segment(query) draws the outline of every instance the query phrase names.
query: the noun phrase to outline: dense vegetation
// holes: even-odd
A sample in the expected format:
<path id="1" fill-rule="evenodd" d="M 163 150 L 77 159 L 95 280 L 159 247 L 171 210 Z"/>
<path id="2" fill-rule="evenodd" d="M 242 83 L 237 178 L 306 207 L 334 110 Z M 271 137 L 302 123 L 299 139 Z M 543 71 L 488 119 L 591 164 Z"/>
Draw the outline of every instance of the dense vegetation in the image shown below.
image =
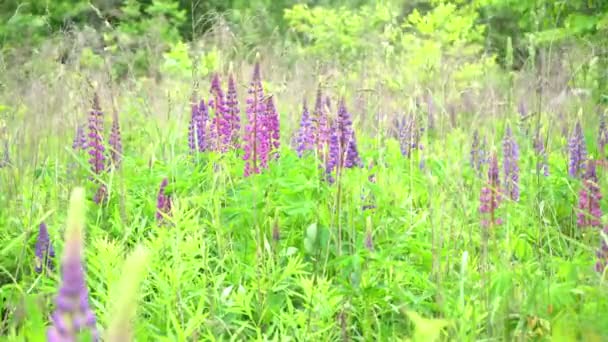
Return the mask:
<path id="1" fill-rule="evenodd" d="M 0 335 L 11 341 L 71 341 L 75 334 L 86 340 L 126 341 L 131 340 L 322 340 L 511 340 L 602 341 L 608 339 L 608 266 L 608 222 L 604 218 L 608 135 L 608 1 L 443 0 L 401 1 L 269 1 L 71 0 L 28 2 L 10 0 L 0 3 Z"/>

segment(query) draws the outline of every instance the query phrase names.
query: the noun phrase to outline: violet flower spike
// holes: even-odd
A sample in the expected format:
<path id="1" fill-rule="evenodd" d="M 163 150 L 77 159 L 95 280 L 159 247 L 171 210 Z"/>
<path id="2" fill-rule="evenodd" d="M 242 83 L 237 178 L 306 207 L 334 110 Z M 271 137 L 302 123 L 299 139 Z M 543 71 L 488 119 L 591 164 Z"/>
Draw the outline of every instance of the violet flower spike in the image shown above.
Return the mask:
<path id="1" fill-rule="evenodd" d="M 482 188 L 480 196 L 480 203 L 479 212 L 486 217 L 482 219 L 482 226 L 487 227 L 495 225 L 499 225 L 502 223 L 501 219 L 496 217 L 496 212 L 501 201 L 501 197 L 500 182 L 498 162 L 496 155 L 492 155 L 489 162 L 488 179 L 487 184 Z"/>
<path id="2" fill-rule="evenodd" d="M 89 160 L 92 170 L 95 175 L 101 175 L 105 170 L 105 150 L 102 137 L 103 131 L 103 113 L 100 108 L 98 94 L 94 94 L 93 103 L 89 118 L 89 127 L 88 142 L 89 154 L 91 157 Z"/>
<path id="3" fill-rule="evenodd" d="M 608 265 L 608 225 L 603 228 L 600 234 L 600 246 L 596 253 L 597 261 L 595 266 L 595 270 L 599 273 L 603 273 L 605 269 Z"/>
<path id="4" fill-rule="evenodd" d="M 306 100 L 304 100 L 302 113 L 299 130 L 297 134 L 296 145 L 297 143 L 296 149 L 297 155 L 301 158 L 306 151 L 312 151 L 314 148 L 314 135 L 312 123 L 311 119 L 307 105 Z"/>
<path id="5" fill-rule="evenodd" d="M 581 124 L 577 122 L 568 143 L 569 157 L 569 166 L 568 170 L 570 176 L 574 177 L 578 177 L 582 175 L 584 170 L 586 166 L 585 163 L 587 156 L 587 152 L 586 145 Z"/>
<path id="6" fill-rule="evenodd" d="M 250 97 L 247 100 L 247 107 L 246 111 L 248 122 L 245 127 L 244 146 L 244 153 L 243 158 L 245 162 L 244 176 L 246 177 L 252 174 L 260 173 L 260 169 L 264 167 L 267 159 L 267 150 L 265 137 L 266 131 L 266 126 L 264 97 L 264 93 L 260 73 L 260 68 L 259 63 L 255 63 L 252 80 L 248 92 Z"/>
<path id="7" fill-rule="evenodd" d="M 539 159 L 536 164 L 536 170 L 538 175 L 542 171 L 545 177 L 549 176 L 549 169 L 546 149 L 544 140 L 539 129 L 534 138 L 533 143 L 534 149 Z"/>
<path id="8" fill-rule="evenodd" d="M 171 215 L 171 211 L 172 205 L 170 196 L 167 195 L 165 191 L 168 184 L 168 179 L 165 177 L 161 183 L 159 191 L 157 197 L 157 203 L 156 218 L 158 222 L 162 222 L 166 216 Z"/>
<path id="9" fill-rule="evenodd" d="M 503 166 L 504 170 L 504 181 L 505 193 L 514 201 L 518 201 L 520 196 L 519 191 L 519 168 L 518 164 L 519 160 L 519 150 L 518 145 L 513 136 L 510 126 L 507 126 L 505 136 L 503 139 L 503 152 L 504 162 Z"/>
<path id="10" fill-rule="evenodd" d="M 94 342 L 99 340 L 99 335 L 96 326 L 96 316 L 90 308 L 83 261 L 83 227 L 85 218 L 84 191 L 76 188 L 73 192 L 70 202 L 70 208 L 68 216 L 68 224 L 61 268 L 61 285 L 55 300 L 56 307 L 51 317 L 53 325 L 47 329 L 47 341 L 54 342 L 77 341 L 79 335 L 83 332 L 88 332 Z"/>
<path id="11" fill-rule="evenodd" d="M 600 205 L 600 201 L 602 198 L 601 190 L 599 186 L 596 170 L 596 163 L 592 160 L 587 161 L 587 168 L 584 177 L 583 186 L 579 193 L 579 197 L 577 217 L 577 223 L 580 228 L 591 227 L 601 227 L 601 221 L 602 211 Z"/>
<path id="12" fill-rule="evenodd" d="M 72 147 L 74 149 L 73 150 L 77 151 L 82 150 L 86 150 L 87 146 L 87 138 L 86 138 L 83 125 L 77 125 Z"/>
<path id="13" fill-rule="evenodd" d="M 267 98 L 265 106 L 266 110 L 266 124 L 268 144 L 269 148 L 269 152 L 272 152 L 272 157 L 277 160 L 279 156 L 280 142 L 280 126 L 279 115 L 274 103 L 273 96 Z"/>
<path id="14" fill-rule="evenodd" d="M 212 80 L 210 92 L 213 98 L 208 107 L 213 108 L 214 114 L 215 115 L 213 121 L 215 141 L 214 144 L 217 151 L 222 152 L 227 151 L 227 146 L 230 142 L 231 136 L 231 124 L 230 122 L 231 118 L 226 107 L 226 99 L 223 90 L 222 90 L 219 76 L 216 72 Z"/>
<path id="15" fill-rule="evenodd" d="M 233 148 L 238 148 L 239 143 L 238 141 L 238 137 L 240 129 L 240 112 L 236 86 L 234 76 L 230 74 L 228 82 L 228 89 L 226 97 L 226 107 L 227 115 L 230 119 L 230 140 Z"/>
<path id="16" fill-rule="evenodd" d="M 608 146 L 608 126 L 606 122 L 606 116 L 601 114 L 600 119 L 598 134 L 598 146 L 600 156 L 603 160 L 606 156 L 605 148 L 607 144 Z"/>
<path id="17" fill-rule="evenodd" d="M 123 151 L 122 150 L 122 141 L 119 123 L 118 116 L 114 115 L 109 141 L 110 149 L 110 158 L 112 163 L 115 167 L 119 167 L 121 163 L 122 155 Z"/>
<path id="18" fill-rule="evenodd" d="M 54 266 L 53 260 L 55 256 L 55 252 L 53 248 L 47 228 L 46 224 L 43 221 L 39 226 L 39 230 L 35 247 L 36 264 L 35 269 L 36 273 L 41 273 L 45 269 L 49 270 L 53 270 Z"/>

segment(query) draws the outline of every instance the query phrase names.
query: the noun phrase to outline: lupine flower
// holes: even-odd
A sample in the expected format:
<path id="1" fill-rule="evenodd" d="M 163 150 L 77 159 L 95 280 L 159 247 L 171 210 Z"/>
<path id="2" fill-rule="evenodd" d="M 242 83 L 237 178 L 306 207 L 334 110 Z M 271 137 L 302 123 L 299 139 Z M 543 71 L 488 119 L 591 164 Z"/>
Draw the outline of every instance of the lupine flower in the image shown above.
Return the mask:
<path id="1" fill-rule="evenodd" d="M 165 177 L 161 183 L 157 198 L 157 206 L 156 217 L 157 221 L 161 222 L 165 216 L 170 216 L 171 214 L 172 203 L 171 202 L 171 197 L 164 192 L 168 184 L 168 179 Z"/>
<path id="2" fill-rule="evenodd" d="M 87 138 L 86 138 L 83 125 L 78 125 L 76 128 L 76 132 L 74 138 L 72 147 L 74 151 L 82 150 L 86 150 L 87 146 Z"/>
<path id="3" fill-rule="evenodd" d="M 266 112 L 266 124 L 268 144 L 270 149 L 269 152 L 273 151 L 272 152 L 273 158 L 277 159 L 279 157 L 280 139 L 280 126 L 279 115 L 274 103 L 273 96 L 269 96 L 266 100 L 265 106 Z"/>
<path id="4" fill-rule="evenodd" d="M 549 169 L 547 159 L 547 154 L 545 146 L 545 142 L 539 129 L 535 136 L 533 141 L 534 149 L 539 159 L 543 159 L 537 161 L 536 168 L 538 174 L 542 169 L 543 174 L 546 178 L 549 174 Z"/>
<path id="5" fill-rule="evenodd" d="M 231 118 L 227 111 L 225 95 L 221 87 L 220 76 L 216 73 L 212 80 L 210 92 L 213 98 L 209 103 L 209 107 L 213 108 L 214 114 L 213 124 L 215 137 L 214 144 L 216 150 L 224 153 L 227 149 L 227 145 L 230 143 L 231 133 L 231 124 L 230 122 Z"/>
<path id="6" fill-rule="evenodd" d="M 207 106 L 204 100 L 201 100 L 198 104 L 194 101 L 191 107 L 191 117 L 188 129 L 188 144 L 191 153 L 197 152 L 203 152 L 207 150 L 208 146 L 209 135 L 207 130 L 208 120 L 209 119 Z"/>
<path id="7" fill-rule="evenodd" d="M 85 215 L 84 190 L 78 187 L 73 191 L 70 201 L 70 208 L 69 212 L 61 270 L 62 279 L 60 288 L 55 301 L 56 307 L 52 315 L 52 325 L 47 331 L 47 341 L 54 342 L 77 341 L 78 335 L 87 331 L 94 342 L 99 340 L 95 316 L 89 305 L 88 292 L 85 280 L 85 274 L 83 260 L 83 230 Z"/>
<path id="8" fill-rule="evenodd" d="M 314 145 L 316 145 L 317 153 L 321 161 L 327 163 L 328 155 L 329 152 L 326 149 L 330 142 L 331 130 L 328 118 L 328 113 L 330 106 L 328 97 L 324 100 L 321 88 L 318 87 L 314 110 L 311 119 Z"/>
<path id="9" fill-rule="evenodd" d="M 89 128 L 88 141 L 87 145 L 89 149 L 89 153 L 90 157 L 89 162 L 91 166 L 93 174 L 97 176 L 101 175 L 105 170 L 105 150 L 102 137 L 103 131 L 103 113 L 100 108 L 98 95 L 94 94 L 93 103 L 89 118 Z M 104 184 L 100 184 L 93 201 L 98 204 L 102 202 L 106 197 L 107 190 Z"/>
<path id="10" fill-rule="evenodd" d="M 297 143 L 296 149 L 298 156 L 302 157 L 305 151 L 312 151 L 314 148 L 314 136 L 312 123 L 306 101 L 304 99 L 302 114 L 300 122 L 300 126 L 299 130 L 297 134 L 296 145 Z"/>
<path id="11" fill-rule="evenodd" d="M 398 139 L 400 144 L 400 148 L 402 155 L 408 158 L 410 157 L 414 149 L 422 150 L 423 146 L 421 145 L 420 140 L 422 133 L 422 128 L 419 129 L 417 125 L 415 115 L 410 115 L 403 118 L 398 124 Z"/>
<path id="12" fill-rule="evenodd" d="M 351 168 L 357 166 L 361 166 L 361 163 L 357 147 L 356 139 L 352 125 L 351 117 L 346 108 L 344 99 L 342 99 L 338 109 L 337 123 L 339 131 L 341 167 Z"/>
<path id="13" fill-rule="evenodd" d="M 601 114 L 600 119 L 598 135 L 598 146 L 600 154 L 600 155 L 603 159 L 605 156 L 605 148 L 607 144 L 608 146 L 608 126 L 606 122 L 606 116 Z"/>
<path id="14" fill-rule="evenodd" d="M 102 137 L 103 131 L 103 113 L 100 108 L 98 95 L 94 94 L 92 109 L 90 112 L 89 121 L 89 129 L 88 140 L 89 154 L 91 157 L 89 160 L 93 173 L 98 175 L 105 171 L 105 156 L 104 154 L 105 150 Z"/>
<path id="15" fill-rule="evenodd" d="M 496 211 L 501 201 L 501 196 L 499 172 L 498 161 L 495 154 L 489 158 L 488 180 L 486 185 L 482 188 L 480 198 L 480 205 L 479 210 L 482 215 L 489 216 L 482 220 L 482 226 L 486 227 L 491 226 L 498 225 L 502 223 L 501 219 L 496 217 Z"/>
<path id="16" fill-rule="evenodd" d="M 267 145 L 268 139 L 266 139 L 267 132 L 266 129 L 266 113 L 264 97 L 264 92 L 261 79 L 259 63 L 255 64 L 252 80 L 248 92 L 250 97 L 247 100 L 247 111 L 248 122 L 245 128 L 245 133 L 244 142 L 245 142 L 243 159 L 245 160 L 245 165 L 244 176 L 246 177 L 253 173 L 260 173 L 260 168 L 266 167 L 265 163 L 270 146 Z"/>
<path id="17" fill-rule="evenodd" d="M 601 238 L 600 247 L 596 252 L 597 260 L 595 268 L 598 273 L 603 273 L 605 268 L 608 266 L 608 225 L 603 227 L 604 228 L 600 234 L 600 240 Z"/>
<path id="18" fill-rule="evenodd" d="M 332 130 L 329 145 L 329 153 L 328 160 L 326 164 L 326 173 L 331 173 L 334 169 L 338 169 L 338 171 L 345 167 L 350 168 L 357 166 L 361 166 L 361 163 L 356 144 L 356 140 L 352 126 L 350 115 L 346 109 L 344 102 L 344 99 L 342 99 L 338 108 L 338 115 L 334 124 L 331 129 Z"/>
<path id="19" fill-rule="evenodd" d="M 49 235 L 46 224 L 43 221 L 39 226 L 39 230 L 35 247 L 36 264 L 35 269 L 36 273 L 41 273 L 45 268 L 48 270 L 53 270 L 54 266 L 53 259 L 55 256 L 55 252 L 51 243 Z"/>
<path id="20" fill-rule="evenodd" d="M 577 225 L 582 228 L 587 227 L 599 227 L 601 224 L 601 220 L 602 212 L 600 206 L 601 194 L 596 171 L 596 165 L 593 160 L 589 160 L 586 166 L 587 166 L 583 182 L 583 187 L 579 193 L 579 199 L 577 217 Z"/>
<path id="21" fill-rule="evenodd" d="M 503 139 L 503 150 L 504 164 L 503 162 L 504 173 L 505 193 L 514 201 L 518 201 L 520 196 L 519 191 L 519 168 L 518 164 L 519 160 L 519 150 L 518 145 L 513 136 L 510 126 L 507 126 L 505 136 Z"/>
<path id="22" fill-rule="evenodd" d="M 478 175 L 481 175 L 481 170 L 483 164 L 487 163 L 486 150 L 485 152 L 487 142 L 485 136 L 483 137 L 483 141 L 480 141 L 478 132 L 476 129 L 473 134 L 473 140 L 471 145 L 470 158 L 470 163 L 472 168 L 476 171 Z"/>
<path id="23" fill-rule="evenodd" d="M 338 166 L 340 158 L 340 137 L 339 130 L 336 123 L 330 125 L 330 136 L 328 144 L 328 149 L 325 172 L 327 179 L 329 183 L 333 183 L 334 179 L 331 174 L 334 169 Z"/>
<path id="24" fill-rule="evenodd" d="M 121 162 L 122 154 L 122 141 L 119 123 L 118 116 L 114 115 L 109 141 L 110 149 L 110 158 L 112 163 L 115 167 L 119 167 Z"/>
<path id="25" fill-rule="evenodd" d="M 581 175 L 586 166 L 585 163 L 587 155 L 587 151 L 584 137 L 582 128 L 580 122 L 577 122 L 568 143 L 569 155 L 569 175 L 573 177 L 577 177 Z"/>
<path id="26" fill-rule="evenodd" d="M 226 107 L 227 115 L 230 119 L 230 140 L 233 146 L 233 147 L 237 148 L 239 144 L 238 141 L 238 137 L 240 129 L 240 115 L 239 104 L 237 96 L 236 84 L 234 78 L 232 74 L 230 74 L 228 82 L 228 89 L 226 99 Z"/>
<path id="27" fill-rule="evenodd" d="M 521 119 L 525 119 L 527 117 L 528 111 L 526 105 L 523 101 L 519 101 L 518 106 L 518 112 L 519 114 Z"/>

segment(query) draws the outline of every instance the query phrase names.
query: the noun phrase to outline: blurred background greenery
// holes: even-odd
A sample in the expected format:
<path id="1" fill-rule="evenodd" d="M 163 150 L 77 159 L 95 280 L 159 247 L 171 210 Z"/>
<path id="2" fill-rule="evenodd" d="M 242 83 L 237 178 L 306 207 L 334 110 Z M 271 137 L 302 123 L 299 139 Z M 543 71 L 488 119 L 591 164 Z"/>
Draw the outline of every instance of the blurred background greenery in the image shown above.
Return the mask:
<path id="1" fill-rule="evenodd" d="M 461 66 L 454 71 L 454 80 L 467 82 L 496 65 L 508 71 L 538 66 L 547 48 L 556 53 L 564 48 L 581 52 L 586 58 L 575 67 L 583 72 L 584 86 L 593 89 L 595 96 L 605 102 L 606 87 L 608 20 L 608 0 L 423 0 L 401 1 L 337 0 L 302 1 L 288 0 L 210 0 L 206 1 L 188 0 L 4 0 L 0 5 L 0 40 L 3 57 L 35 53 L 40 44 L 50 39 L 92 30 L 103 34 L 94 36 L 77 52 L 84 62 L 95 65 L 97 56 L 106 51 L 114 56 L 113 70 L 119 75 L 153 73 L 161 68 L 174 70 L 186 52 L 191 52 L 192 43 L 222 28 L 238 41 L 238 45 L 232 44 L 232 53 L 245 52 L 253 47 L 279 42 L 289 56 L 306 54 L 322 62 L 338 63 L 342 66 L 361 66 L 360 62 L 376 58 L 385 62 L 397 62 L 407 70 L 426 70 L 425 75 L 431 80 L 444 71 L 440 66 L 447 61 Z M 397 87 L 411 80 L 412 75 L 404 75 L 384 82 Z M 57 59 L 69 59 L 74 47 L 65 45 L 57 53 Z M 117 58 L 116 50 L 122 51 L 122 58 Z"/>

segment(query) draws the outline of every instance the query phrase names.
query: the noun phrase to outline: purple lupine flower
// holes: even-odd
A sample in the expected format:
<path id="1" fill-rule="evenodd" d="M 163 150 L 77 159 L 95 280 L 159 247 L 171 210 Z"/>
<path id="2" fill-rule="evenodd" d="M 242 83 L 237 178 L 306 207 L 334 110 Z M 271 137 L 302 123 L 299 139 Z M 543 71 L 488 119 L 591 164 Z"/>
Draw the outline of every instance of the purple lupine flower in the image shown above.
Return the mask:
<path id="1" fill-rule="evenodd" d="M 105 170 L 105 150 L 102 137 L 103 131 L 103 113 L 100 108 L 98 95 L 95 93 L 93 100 L 92 109 L 89 118 L 89 130 L 87 147 L 89 148 L 89 152 L 90 157 L 89 162 L 91 165 L 92 171 L 95 176 L 100 176 Z M 104 184 L 99 184 L 99 187 L 94 198 L 95 203 L 99 204 L 105 200 L 106 196 L 107 190 Z M 100 181 L 95 178 L 96 183 Z"/>
<path id="2" fill-rule="evenodd" d="M 279 155 L 280 143 L 280 126 L 279 115 L 274 103 L 273 96 L 269 96 L 266 100 L 265 106 L 266 112 L 265 116 L 266 120 L 266 124 L 265 126 L 267 130 L 266 138 L 268 139 L 269 153 L 272 152 L 273 159 L 278 159 Z"/>
<path id="3" fill-rule="evenodd" d="M 90 158 L 89 160 L 92 170 L 95 175 L 101 175 L 105 170 L 105 150 L 102 137 L 103 131 L 103 113 L 100 108 L 98 95 L 96 93 L 93 99 L 92 110 L 90 111 L 89 122 L 88 146 Z"/>
<path id="4" fill-rule="evenodd" d="M 600 119 L 598 134 L 598 147 L 600 154 L 601 158 L 605 158 L 605 148 L 607 144 L 608 146 L 608 126 L 606 122 L 606 116 L 601 114 Z"/>
<path id="5" fill-rule="evenodd" d="M 76 341 L 79 334 L 85 332 L 89 333 L 93 341 L 99 341 L 95 315 L 90 308 L 83 261 L 83 239 L 84 203 L 84 192 L 75 190 L 71 199 L 66 239 L 61 267 L 61 286 L 55 301 L 56 307 L 51 317 L 53 325 L 47 329 L 47 342 L 57 342 Z"/>
<path id="6" fill-rule="evenodd" d="M 302 114 L 300 122 L 300 126 L 299 130 L 297 134 L 296 145 L 297 143 L 296 149 L 298 157 L 302 157 L 305 151 L 310 151 L 314 150 L 314 136 L 312 123 L 307 105 L 306 100 L 304 100 Z"/>
<path id="7" fill-rule="evenodd" d="M 601 219 L 602 213 L 600 203 L 602 196 L 598 182 L 596 170 L 596 164 L 593 160 L 589 160 L 586 166 L 587 166 L 583 182 L 583 186 L 579 193 L 579 199 L 577 217 L 577 225 L 582 228 L 587 227 L 599 227 L 601 224 Z"/>
<path id="8" fill-rule="evenodd" d="M 168 184 L 168 179 L 165 177 L 161 183 L 157 197 L 157 203 L 156 218 L 158 222 L 162 222 L 166 216 L 171 216 L 172 201 L 170 196 L 166 194 L 166 188 Z"/>
<path id="9" fill-rule="evenodd" d="M 569 155 L 569 175 L 573 177 L 581 176 L 586 166 L 585 163 L 587 156 L 587 152 L 586 145 L 581 124 L 577 122 L 568 143 Z"/>
<path id="10" fill-rule="evenodd" d="M 338 125 L 334 123 L 330 125 L 330 135 L 328 145 L 326 163 L 325 171 L 327 179 L 329 183 L 333 183 L 334 179 L 331 174 L 334 169 L 338 166 L 340 158 L 340 137 Z"/>
<path id="11" fill-rule="evenodd" d="M 220 152 L 225 152 L 230 142 L 231 134 L 231 124 L 230 122 L 231 118 L 226 107 L 226 99 L 223 90 L 222 90 L 219 76 L 216 72 L 212 80 L 210 92 L 213 98 L 209 103 L 209 107 L 213 109 L 214 113 L 213 123 L 215 140 L 214 143 L 215 149 Z"/>
<path id="12" fill-rule="evenodd" d="M 49 270 L 53 270 L 54 266 L 53 259 L 55 256 L 55 252 L 52 245 L 46 225 L 43 221 L 39 226 L 39 230 L 35 247 L 36 264 L 35 269 L 36 273 L 41 273 L 45 269 Z"/>
<path id="13" fill-rule="evenodd" d="M 243 158 L 245 162 L 244 176 L 246 177 L 253 173 L 255 174 L 260 173 L 260 168 L 265 166 L 269 146 L 266 145 L 266 128 L 264 92 L 261 79 L 259 63 L 256 62 L 250 87 L 248 92 L 250 97 L 247 100 L 247 111 L 248 122 L 245 128 L 244 147 L 244 154 Z"/>
<path id="14" fill-rule="evenodd" d="M 115 167 L 119 167 L 121 162 L 122 154 L 122 141 L 119 123 L 118 115 L 114 115 L 109 141 L 110 149 L 110 158 L 112 163 Z"/>
<path id="15" fill-rule="evenodd" d="M 76 128 L 76 132 L 74 138 L 72 147 L 74 151 L 82 150 L 86 150 L 87 146 L 87 139 L 85 134 L 83 125 L 79 124 Z"/>
<path id="16" fill-rule="evenodd" d="M 494 154 L 489 158 L 488 180 L 486 185 L 482 188 L 480 196 L 480 203 L 479 212 L 483 215 L 488 217 L 483 219 L 482 220 L 482 226 L 486 227 L 500 224 L 502 223 L 501 219 L 496 217 L 496 211 L 501 201 L 501 197 L 500 182 L 498 162 L 496 155 Z"/>
<path id="17" fill-rule="evenodd" d="M 504 174 L 504 190 L 511 200 L 518 201 L 520 196 L 519 191 L 519 168 L 518 164 L 519 160 L 519 150 L 518 145 L 513 136 L 510 126 L 507 125 L 506 132 L 503 141 L 503 156 L 504 160 L 503 164 Z"/>
<path id="18" fill-rule="evenodd" d="M 374 250 L 373 236 L 372 233 L 371 229 L 367 228 L 366 231 L 364 243 L 365 248 L 370 252 L 373 252 Z"/>
<path id="19" fill-rule="evenodd" d="M 209 122 L 209 114 L 207 105 L 204 99 L 200 101 L 198 108 L 197 133 L 197 143 L 198 151 L 201 152 L 208 150 L 210 147 L 210 142 L 214 141 L 214 130 L 210 127 L 211 125 Z"/>
<path id="20" fill-rule="evenodd" d="M 596 263 L 595 268 L 598 273 L 603 273 L 605 268 L 608 266 L 608 225 L 603 228 L 600 234 L 600 246 L 596 253 L 597 259 Z"/>
<path id="21" fill-rule="evenodd" d="M 311 116 L 313 140 L 316 147 L 318 157 L 323 163 L 327 164 L 329 156 L 326 149 L 329 144 L 331 136 L 331 127 L 328 120 L 329 98 L 324 101 L 323 94 L 319 85 L 317 92 L 314 111 L 312 116 Z"/>
<path id="22" fill-rule="evenodd" d="M 240 128 L 240 113 L 236 85 L 232 72 L 229 77 L 228 84 L 228 89 L 226 99 L 226 106 L 227 114 L 230 119 L 230 141 L 234 148 L 237 148 L 239 145 L 238 139 Z"/>
<path id="23" fill-rule="evenodd" d="M 526 118 L 528 114 L 527 106 L 526 105 L 524 101 L 520 100 L 518 104 L 518 111 L 519 115 L 522 120 Z"/>
<path id="24" fill-rule="evenodd" d="M 412 114 L 404 117 L 398 123 L 398 138 L 400 145 L 400 149 L 403 156 L 410 158 L 414 149 L 420 150 L 424 149 L 420 141 L 423 130 L 423 128 L 419 128 L 416 121 L 416 117 Z"/>
<path id="25" fill-rule="evenodd" d="M 340 161 L 340 167 L 351 168 L 357 166 L 361 167 L 361 163 L 357 148 L 355 135 L 353 130 L 351 117 L 346 108 L 344 98 L 340 102 L 338 109 L 337 124 L 339 131 Z"/>
<path id="26" fill-rule="evenodd" d="M 471 146 L 470 155 L 470 163 L 471 167 L 475 170 L 480 177 L 482 173 L 482 165 L 486 163 L 487 161 L 485 147 L 486 149 L 486 138 L 484 135 L 483 141 L 480 141 L 478 132 L 476 129 L 473 134 L 473 138 Z"/>
<path id="27" fill-rule="evenodd" d="M 547 158 L 547 154 L 544 140 L 540 131 L 538 129 L 533 142 L 534 149 L 539 159 L 536 164 L 536 168 L 537 174 L 540 174 L 541 169 L 545 177 L 549 176 L 549 170 Z"/>

